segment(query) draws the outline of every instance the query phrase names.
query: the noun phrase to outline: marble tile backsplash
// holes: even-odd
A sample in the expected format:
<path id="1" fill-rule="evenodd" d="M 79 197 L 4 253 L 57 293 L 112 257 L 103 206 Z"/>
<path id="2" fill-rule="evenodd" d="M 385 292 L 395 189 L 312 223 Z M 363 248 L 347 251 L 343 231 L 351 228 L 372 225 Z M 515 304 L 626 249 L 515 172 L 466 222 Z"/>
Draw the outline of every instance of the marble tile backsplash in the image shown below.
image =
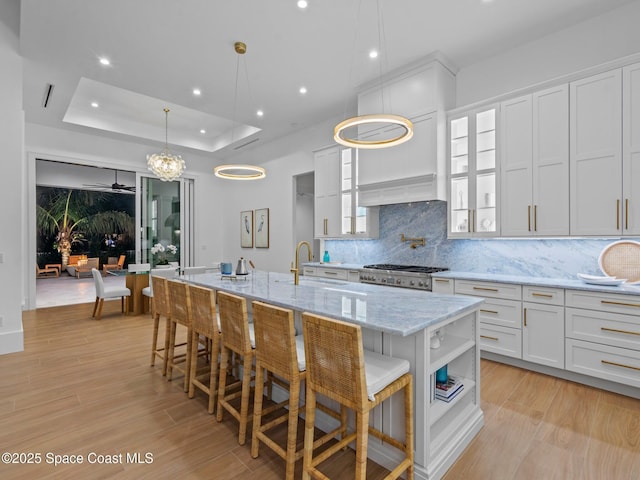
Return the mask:
<path id="1" fill-rule="evenodd" d="M 325 250 L 329 251 L 332 260 L 358 264 L 387 263 L 410 264 L 447 267 L 451 270 L 459 271 L 558 278 L 575 278 L 576 273 L 601 275 L 598 263 L 598 257 L 603 248 L 618 239 L 586 239 L 582 238 L 552 239 L 498 239 L 448 240 L 446 229 L 447 202 L 436 201 L 380 206 L 380 234 L 377 240 L 325 240 Z M 410 237 L 425 237 L 427 246 L 411 249 L 408 242 L 400 242 L 401 234 Z"/>

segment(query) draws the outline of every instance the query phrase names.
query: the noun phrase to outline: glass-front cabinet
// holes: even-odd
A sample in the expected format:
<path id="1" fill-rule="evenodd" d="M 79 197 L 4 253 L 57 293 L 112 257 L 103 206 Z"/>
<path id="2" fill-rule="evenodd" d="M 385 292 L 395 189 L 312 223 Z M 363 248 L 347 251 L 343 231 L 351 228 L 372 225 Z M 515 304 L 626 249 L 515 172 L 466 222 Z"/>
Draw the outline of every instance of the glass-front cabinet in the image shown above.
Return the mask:
<path id="1" fill-rule="evenodd" d="M 448 227 L 449 237 L 469 237 L 496 236 L 499 230 L 497 223 L 498 216 L 496 210 L 497 159 L 496 150 L 496 107 L 490 107 L 450 117 L 449 122 L 449 155 L 448 174 L 450 185 Z"/>

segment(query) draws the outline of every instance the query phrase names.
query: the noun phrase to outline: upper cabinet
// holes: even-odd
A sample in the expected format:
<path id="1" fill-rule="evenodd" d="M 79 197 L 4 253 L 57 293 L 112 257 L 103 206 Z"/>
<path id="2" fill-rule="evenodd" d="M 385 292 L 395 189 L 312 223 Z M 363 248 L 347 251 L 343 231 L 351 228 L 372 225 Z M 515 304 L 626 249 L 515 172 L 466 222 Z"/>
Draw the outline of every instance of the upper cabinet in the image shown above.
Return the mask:
<path id="1" fill-rule="evenodd" d="M 455 77 L 451 70 L 438 60 L 432 61 L 384 81 L 382 85 L 376 84 L 362 90 L 358 97 L 358 115 L 377 113 L 398 114 L 408 118 L 414 123 L 414 136 L 408 141 L 395 147 L 379 149 L 358 149 L 360 205 L 366 206 L 446 199 L 446 109 L 452 107 L 455 94 Z M 401 127 L 390 125 L 383 128 L 359 131 L 363 138 L 371 139 L 395 136 L 394 130 Z"/>
<path id="2" fill-rule="evenodd" d="M 497 187 L 496 122 L 497 107 L 493 106 L 453 116 L 449 119 L 449 150 L 448 177 L 450 182 L 449 197 L 448 231 L 450 237 L 482 237 L 495 236 L 499 233 L 497 209 L 498 192 Z"/>
<path id="3" fill-rule="evenodd" d="M 570 181 L 571 235 L 619 235 L 623 232 L 622 170 L 622 71 L 617 69 L 570 83 Z"/>
<path id="4" fill-rule="evenodd" d="M 634 235 L 640 235 L 640 64 L 635 64 L 623 68 L 623 148 L 622 152 L 623 158 L 623 201 L 624 217 L 622 221 L 623 234 Z"/>
<path id="5" fill-rule="evenodd" d="M 314 204 L 314 234 L 315 238 L 334 238 L 340 236 L 341 227 L 340 208 L 340 193 L 339 189 L 340 167 L 340 149 L 336 146 L 314 152 L 314 192 L 315 197 Z"/>
<path id="6" fill-rule="evenodd" d="M 500 120 L 501 155 L 500 160 L 501 236 L 560 236 L 569 235 L 569 139 L 568 85 L 564 84 L 556 87 L 502 102 Z"/>
<path id="7" fill-rule="evenodd" d="M 315 184 L 314 238 L 378 238 L 378 208 L 366 208 L 358 205 L 358 199 L 359 193 L 357 187 L 358 169 L 357 152 L 352 149 L 335 146 L 314 152 Z"/>

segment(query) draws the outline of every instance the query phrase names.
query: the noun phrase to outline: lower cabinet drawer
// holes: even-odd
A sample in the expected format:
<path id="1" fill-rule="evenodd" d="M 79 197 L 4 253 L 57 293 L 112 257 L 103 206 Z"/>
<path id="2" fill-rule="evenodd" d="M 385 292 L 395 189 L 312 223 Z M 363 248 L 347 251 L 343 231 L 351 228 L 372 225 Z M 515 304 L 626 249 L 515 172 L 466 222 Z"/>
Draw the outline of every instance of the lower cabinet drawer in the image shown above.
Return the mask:
<path id="1" fill-rule="evenodd" d="M 600 378 L 640 388 L 640 352 L 631 350 L 567 338 L 566 343 L 566 369 L 575 372 Z"/>
<path id="2" fill-rule="evenodd" d="M 480 322 L 480 349 L 486 351 L 511 357 L 518 358 L 522 358 L 522 333 L 520 329 L 504 327 L 488 324 Z"/>
<path id="3" fill-rule="evenodd" d="M 570 338 L 615 346 L 623 348 L 628 348 L 640 351 L 640 320 L 638 316 L 632 315 L 626 315 L 571 308 L 566 308 L 565 315 L 566 336 Z"/>
<path id="4" fill-rule="evenodd" d="M 315 275 L 319 277 L 330 278 L 344 280 L 348 280 L 348 271 L 344 269 L 328 269 L 317 267 Z"/>
<path id="5" fill-rule="evenodd" d="M 481 323 L 487 323 L 499 326 L 522 329 L 522 313 L 521 302 L 517 301 L 509 300 L 493 299 L 489 298 L 481 305 L 479 315 Z"/>
<path id="6" fill-rule="evenodd" d="M 522 300 L 522 286 L 520 285 L 491 282 L 464 280 L 455 280 L 455 294 L 463 294 L 488 298 L 486 297 L 505 299 L 518 300 Z"/>

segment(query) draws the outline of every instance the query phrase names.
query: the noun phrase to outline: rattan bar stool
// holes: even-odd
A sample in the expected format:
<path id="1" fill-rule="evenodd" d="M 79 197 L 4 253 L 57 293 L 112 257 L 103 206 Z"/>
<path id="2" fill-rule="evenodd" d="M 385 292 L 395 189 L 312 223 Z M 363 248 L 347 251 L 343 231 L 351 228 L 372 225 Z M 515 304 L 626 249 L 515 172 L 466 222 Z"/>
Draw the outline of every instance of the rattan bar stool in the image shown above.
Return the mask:
<path id="1" fill-rule="evenodd" d="M 335 453 L 355 440 L 356 444 L 356 463 L 354 479 L 362 480 L 366 479 L 366 469 L 368 438 L 369 433 L 400 450 L 405 455 L 402 460 L 385 479 L 396 479 L 406 470 L 407 479 L 412 480 L 414 475 L 413 450 L 413 379 L 408 361 L 385 356 L 364 350 L 362 344 L 362 334 L 359 326 L 304 312 L 302 318 L 307 370 L 305 442 L 302 479 L 315 478 L 327 479 L 316 467 Z M 336 401 L 354 411 L 356 420 L 356 429 L 314 458 L 313 448 L 314 421 L 317 393 Z M 404 443 L 397 440 L 369 425 L 369 413 L 376 406 L 396 393 L 404 391 L 405 435 Z"/>
<path id="2" fill-rule="evenodd" d="M 154 294 L 152 304 L 152 315 L 154 326 L 152 339 L 151 358 L 150 365 L 155 366 L 156 357 L 160 358 L 163 363 L 163 367 L 162 372 L 163 376 L 167 374 L 167 368 L 169 347 L 170 335 L 170 323 L 171 311 L 168 291 L 167 278 L 159 276 L 151 276 L 152 287 Z M 159 348 L 158 343 L 159 328 L 161 317 L 165 317 L 165 329 L 163 346 Z"/>
<path id="3" fill-rule="evenodd" d="M 256 369 L 251 454 L 254 459 L 258 457 L 260 441 L 286 461 L 286 480 L 293 480 L 295 463 L 303 454 L 302 441 L 298 450 L 297 433 L 301 382 L 305 377 L 305 360 L 303 339 L 295 335 L 293 311 L 254 301 L 252 305 L 255 334 Z M 289 390 L 289 399 L 263 409 L 263 386 L 265 369 L 274 375 L 274 382 Z M 289 424 L 285 449 L 267 435 L 267 431 L 285 422 Z M 262 417 L 282 408 L 288 405 L 288 411 L 262 425 Z M 289 383 L 280 382 L 279 377 Z"/>
<path id="4" fill-rule="evenodd" d="M 169 321 L 170 325 L 169 342 L 167 358 L 167 380 L 171 381 L 173 376 L 174 369 L 184 374 L 184 383 L 183 388 L 186 393 L 188 391 L 191 363 L 191 353 L 192 345 L 191 338 L 192 334 L 191 307 L 191 299 L 189 293 L 189 285 L 180 281 L 167 279 L 168 295 L 170 304 L 171 314 Z M 187 330 L 186 345 L 186 351 L 184 355 L 176 355 L 175 350 L 176 346 L 176 336 L 178 325 L 184 326 Z M 198 348 L 197 342 L 194 348 Z"/>
<path id="5" fill-rule="evenodd" d="M 238 443 L 243 446 L 246 441 L 247 424 L 252 420 L 249 412 L 252 378 L 252 369 L 255 352 L 253 334 L 253 324 L 249 325 L 246 299 L 229 293 L 218 291 L 217 298 L 221 331 L 221 351 L 216 418 L 219 422 L 223 420 L 224 409 L 228 411 L 239 423 Z M 231 385 L 227 385 L 228 367 L 232 353 L 241 359 L 242 377 Z M 240 409 L 235 408 L 231 402 L 240 398 Z"/>
<path id="6" fill-rule="evenodd" d="M 192 331 L 191 342 L 193 346 L 199 345 L 200 339 L 203 338 L 207 341 L 209 346 L 210 358 L 207 364 L 208 368 L 198 370 L 198 348 L 191 348 L 191 366 L 189 384 L 189 398 L 194 398 L 196 387 L 208 395 L 208 413 L 213 414 L 217 396 L 218 367 L 219 369 L 218 359 L 220 339 L 216 309 L 216 301 L 215 292 L 211 289 L 190 285 L 189 290 L 192 312 Z"/>

